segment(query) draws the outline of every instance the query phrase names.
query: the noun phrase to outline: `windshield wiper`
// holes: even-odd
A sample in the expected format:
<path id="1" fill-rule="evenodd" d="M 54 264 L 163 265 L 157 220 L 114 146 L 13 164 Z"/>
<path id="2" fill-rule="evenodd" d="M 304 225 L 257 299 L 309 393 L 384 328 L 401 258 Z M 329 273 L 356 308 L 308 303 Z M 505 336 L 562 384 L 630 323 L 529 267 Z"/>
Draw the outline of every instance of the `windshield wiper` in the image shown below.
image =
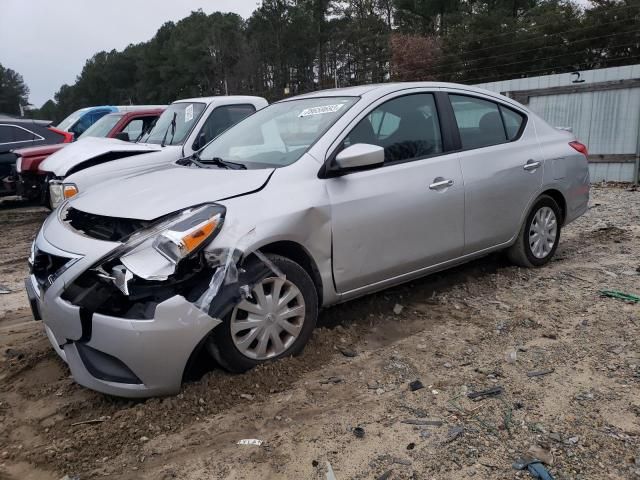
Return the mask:
<path id="1" fill-rule="evenodd" d="M 198 160 L 200 164 L 212 164 L 224 169 L 241 170 L 239 169 L 245 170 L 247 169 L 246 165 L 221 159 L 220 157 L 214 157 L 210 159 L 202 159 L 198 156 L 197 160 Z"/>
<path id="2" fill-rule="evenodd" d="M 176 126 L 177 112 L 174 112 L 172 120 L 170 124 L 167 128 L 164 135 L 162 140 L 161 145 L 163 148 L 165 146 L 166 138 L 170 128 L 172 128 L 172 135 L 171 142 L 172 142 L 175 135 Z"/>
<path id="3" fill-rule="evenodd" d="M 176 164 L 183 166 L 185 166 L 191 164 L 195 165 L 200 168 L 208 168 L 204 165 L 200 161 L 199 153 L 195 152 L 189 157 L 182 158 L 176 161 Z"/>

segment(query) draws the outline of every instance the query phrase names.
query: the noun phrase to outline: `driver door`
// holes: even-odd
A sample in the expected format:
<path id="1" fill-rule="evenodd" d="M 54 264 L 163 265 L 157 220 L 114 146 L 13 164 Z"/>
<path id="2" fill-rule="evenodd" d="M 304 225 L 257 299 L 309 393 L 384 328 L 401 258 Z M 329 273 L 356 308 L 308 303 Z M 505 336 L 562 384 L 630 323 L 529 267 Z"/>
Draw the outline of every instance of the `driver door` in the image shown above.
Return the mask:
<path id="1" fill-rule="evenodd" d="M 378 145 L 385 149 L 385 160 L 383 166 L 367 170 L 347 172 L 340 176 L 325 180 L 332 208 L 333 270 L 337 291 L 341 293 L 388 281 L 461 256 L 464 246 L 464 189 L 459 161 L 455 154 L 446 154 L 450 149 L 448 140 L 442 138 L 435 96 L 431 93 L 415 93 L 402 95 L 381 103 L 366 114 L 342 141 L 343 147 L 359 143 Z"/>

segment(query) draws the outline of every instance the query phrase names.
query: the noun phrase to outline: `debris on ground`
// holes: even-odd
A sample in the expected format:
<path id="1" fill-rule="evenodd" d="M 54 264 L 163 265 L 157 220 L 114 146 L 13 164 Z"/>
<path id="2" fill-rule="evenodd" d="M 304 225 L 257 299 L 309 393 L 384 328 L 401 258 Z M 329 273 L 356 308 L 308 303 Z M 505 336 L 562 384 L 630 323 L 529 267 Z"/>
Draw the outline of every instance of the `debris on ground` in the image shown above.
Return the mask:
<path id="1" fill-rule="evenodd" d="M 462 435 L 464 431 L 464 427 L 460 426 L 454 426 L 449 429 L 445 443 L 450 443 L 457 439 Z"/>
<path id="2" fill-rule="evenodd" d="M 539 460 L 531 457 L 523 457 L 525 458 L 520 458 L 514 461 L 512 465 L 515 470 L 527 470 L 534 478 L 542 480 L 554 480 L 554 478 Z"/>
<path id="3" fill-rule="evenodd" d="M 338 350 L 346 357 L 353 358 L 357 356 L 358 355 L 356 351 L 356 350 L 349 348 L 343 347 L 339 347 Z"/>
<path id="4" fill-rule="evenodd" d="M 71 426 L 75 426 L 88 424 L 92 424 L 101 423 L 107 420 L 105 419 L 107 418 L 101 418 L 97 419 L 94 419 L 76 422 L 72 423 Z"/>
<path id="5" fill-rule="evenodd" d="M 263 444 L 263 440 L 257 439 L 242 439 L 237 442 L 238 445 L 251 445 L 260 446 Z"/>
<path id="6" fill-rule="evenodd" d="M 470 392 L 467 395 L 468 398 L 474 400 L 479 400 L 483 399 L 487 397 L 496 396 L 501 394 L 505 391 L 502 386 L 497 386 L 485 390 Z"/>
<path id="7" fill-rule="evenodd" d="M 438 420 L 416 419 L 408 419 L 406 420 L 402 420 L 401 423 L 405 424 L 423 426 L 440 426 L 444 425 L 442 420 Z"/>
<path id="8" fill-rule="evenodd" d="M 327 469 L 326 476 L 326 480 L 337 480 L 331 464 L 328 460 L 326 463 Z"/>
<path id="9" fill-rule="evenodd" d="M 353 434 L 358 438 L 364 438 L 365 435 L 365 431 L 363 427 L 358 426 L 354 428 L 353 429 Z"/>
<path id="10" fill-rule="evenodd" d="M 395 304 L 395 305 L 393 309 L 393 313 L 396 315 L 400 315 L 402 312 L 404 308 L 403 306 L 399 304 Z"/>
<path id="11" fill-rule="evenodd" d="M 340 377 L 336 376 L 331 376 L 333 377 L 328 377 L 327 379 L 323 380 L 320 381 L 321 384 L 337 384 L 342 382 L 344 380 Z"/>
<path id="12" fill-rule="evenodd" d="M 424 386 L 420 380 L 416 380 L 411 382 L 410 381 L 409 387 L 410 391 L 416 391 L 421 389 L 425 387 Z"/>
<path id="13" fill-rule="evenodd" d="M 547 375 L 553 373 L 555 370 L 552 368 L 549 369 L 532 371 L 527 372 L 527 376 L 531 378 L 536 377 Z"/>
<path id="14" fill-rule="evenodd" d="M 640 302 L 640 296 L 619 291 L 611 290 L 603 290 L 599 293 L 604 297 L 608 297 L 620 299 L 626 301 L 632 302 L 636 302 L 636 303 Z"/>
<path id="15" fill-rule="evenodd" d="M 0 294 L 7 294 L 12 293 L 12 290 L 2 285 L 0 285 Z"/>

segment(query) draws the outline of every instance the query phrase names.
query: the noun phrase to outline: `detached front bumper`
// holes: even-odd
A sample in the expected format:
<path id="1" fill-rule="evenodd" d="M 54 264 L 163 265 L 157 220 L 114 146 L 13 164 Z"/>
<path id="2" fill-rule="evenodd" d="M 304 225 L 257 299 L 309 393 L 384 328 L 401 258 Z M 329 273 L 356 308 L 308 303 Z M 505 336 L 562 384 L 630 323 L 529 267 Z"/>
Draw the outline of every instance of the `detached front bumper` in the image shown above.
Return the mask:
<path id="1" fill-rule="evenodd" d="M 43 279 L 31 274 L 27 281 L 27 290 L 34 313 L 43 319 L 46 333 L 54 349 L 68 365 L 75 381 L 83 386 L 108 394 L 125 397 L 144 397 L 174 394 L 179 391 L 186 365 L 192 353 L 202 340 L 220 321 L 209 316 L 179 295 L 172 297 L 157 305 L 154 318 L 141 320 L 123 318 L 88 312 L 61 298 L 65 288 L 96 261 L 118 245 L 81 236 L 67 229 L 53 215 L 49 217 L 34 244 L 36 254 L 71 260 L 62 274 Z M 73 245 L 76 251 L 72 253 L 60 249 L 55 245 Z"/>

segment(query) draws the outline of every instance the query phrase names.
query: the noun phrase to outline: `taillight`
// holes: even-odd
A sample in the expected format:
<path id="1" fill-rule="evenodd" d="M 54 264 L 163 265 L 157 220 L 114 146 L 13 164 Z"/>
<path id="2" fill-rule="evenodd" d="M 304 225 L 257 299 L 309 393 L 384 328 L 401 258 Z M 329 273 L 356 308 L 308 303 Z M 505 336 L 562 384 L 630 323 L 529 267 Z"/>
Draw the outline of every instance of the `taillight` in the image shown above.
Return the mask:
<path id="1" fill-rule="evenodd" d="M 585 156 L 585 157 L 588 156 L 588 150 L 586 146 L 580 142 L 576 141 L 571 141 L 573 142 L 569 142 L 569 145 L 577 151 Z"/>
<path id="2" fill-rule="evenodd" d="M 64 139 L 62 143 L 69 143 L 73 142 L 74 136 L 72 133 L 57 129 L 58 128 L 52 127 L 48 127 L 49 130 L 64 137 Z"/>

